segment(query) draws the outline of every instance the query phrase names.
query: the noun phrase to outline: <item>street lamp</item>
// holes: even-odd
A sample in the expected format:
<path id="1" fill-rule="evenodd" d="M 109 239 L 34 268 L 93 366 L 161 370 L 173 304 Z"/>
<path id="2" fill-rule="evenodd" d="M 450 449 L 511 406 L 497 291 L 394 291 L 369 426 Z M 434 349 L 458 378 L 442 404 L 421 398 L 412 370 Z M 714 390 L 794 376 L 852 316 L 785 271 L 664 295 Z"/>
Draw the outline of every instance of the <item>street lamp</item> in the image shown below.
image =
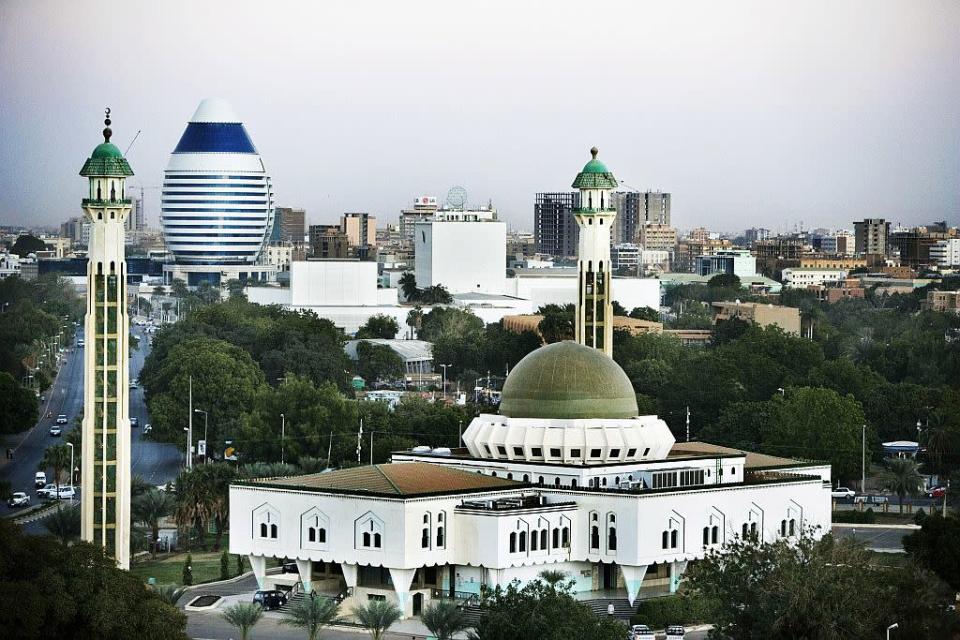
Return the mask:
<path id="1" fill-rule="evenodd" d="M 284 456 L 285 434 L 285 416 L 282 412 L 280 415 L 282 421 L 281 430 L 281 464 L 285 463 L 284 462 Z"/>
<path id="2" fill-rule="evenodd" d="M 204 464 L 206 464 L 208 460 L 207 448 L 208 444 L 207 438 L 208 436 L 208 411 L 197 408 L 193 410 L 196 413 L 200 413 L 204 414 Z"/>
<path id="3" fill-rule="evenodd" d="M 887 627 L 886 634 L 886 636 L 887 640 L 890 640 L 890 631 L 894 629 L 898 629 L 899 627 L 898 623 L 894 623 Z"/>
<path id="4" fill-rule="evenodd" d="M 777 390 L 781 395 L 783 397 L 785 397 L 785 389 L 781 387 L 778 387 Z"/>
<path id="5" fill-rule="evenodd" d="M 70 487 L 72 488 L 74 484 L 74 447 L 73 443 L 68 442 L 66 443 L 70 448 Z M 70 505 L 73 506 L 73 496 L 71 495 L 70 501 Z"/>
<path id="6" fill-rule="evenodd" d="M 443 398 L 446 399 L 446 386 L 447 368 L 452 366 L 452 364 L 440 364 L 443 370 Z"/>

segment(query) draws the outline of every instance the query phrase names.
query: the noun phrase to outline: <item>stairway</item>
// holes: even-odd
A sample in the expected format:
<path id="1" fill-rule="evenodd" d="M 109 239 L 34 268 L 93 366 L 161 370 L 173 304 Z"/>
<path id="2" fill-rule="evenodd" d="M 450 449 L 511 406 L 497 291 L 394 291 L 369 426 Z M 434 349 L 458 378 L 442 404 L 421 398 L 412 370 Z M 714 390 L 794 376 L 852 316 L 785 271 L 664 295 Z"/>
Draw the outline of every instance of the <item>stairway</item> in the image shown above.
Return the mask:
<path id="1" fill-rule="evenodd" d="M 608 605 L 612 603 L 614 606 L 614 613 L 612 617 L 625 621 L 629 621 L 631 616 L 635 611 L 635 607 L 631 606 L 626 598 L 601 598 L 587 601 L 585 602 L 598 617 L 608 617 Z"/>
<path id="2" fill-rule="evenodd" d="M 299 602 L 303 600 L 306 596 L 306 594 L 302 592 L 298 592 L 290 597 L 288 599 L 282 606 L 275 610 L 280 612 L 285 613 L 291 609 Z"/>

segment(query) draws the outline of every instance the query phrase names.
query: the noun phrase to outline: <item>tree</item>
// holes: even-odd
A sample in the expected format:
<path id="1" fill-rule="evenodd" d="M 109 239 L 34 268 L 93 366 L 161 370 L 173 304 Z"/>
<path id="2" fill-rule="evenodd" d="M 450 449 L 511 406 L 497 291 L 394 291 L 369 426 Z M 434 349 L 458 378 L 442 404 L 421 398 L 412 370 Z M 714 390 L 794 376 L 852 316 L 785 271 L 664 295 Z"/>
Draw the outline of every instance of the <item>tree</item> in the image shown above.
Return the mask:
<path id="1" fill-rule="evenodd" d="M 420 299 L 423 303 L 431 305 L 442 304 L 450 304 L 454 299 L 445 286 L 438 284 L 421 291 L 419 300 Z"/>
<path id="2" fill-rule="evenodd" d="M 183 299 L 189 297 L 189 290 L 185 281 L 178 278 L 174 278 L 171 283 L 170 288 L 170 293 L 173 297 Z"/>
<path id="3" fill-rule="evenodd" d="M 197 466 L 190 470 L 184 470 L 179 473 L 175 482 L 176 490 L 174 505 L 174 514 L 179 525 L 183 527 L 192 527 L 198 534 L 202 534 L 212 521 L 216 531 L 214 550 L 219 550 L 223 533 L 229 516 L 229 485 L 236 475 L 234 469 L 226 463 L 211 463 Z"/>
<path id="4" fill-rule="evenodd" d="M 438 640 L 453 640 L 454 636 L 470 627 L 463 610 L 454 602 L 447 600 L 440 600 L 426 608 L 422 613 L 421 620 L 424 624 Z"/>
<path id="5" fill-rule="evenodd" d="M 159 539 L 159 521 L 172 513 L 175 507 L 175 501 L 172 495 L 156 488 L 152 488 L 133 500 L 132 510 L 135 521 L 140 522 L 149 527 L 151 532 L 150 545 L 151 556 L 155 556 Z"/>
<path id="6" fill-rule="evenodd" d="M 162 601 L 172 606 L 175 606 L 177 602 L 186 590 L 186 589 L 175 584 L 157 584 L 153 590 Z"/>
<path id="7" fill-rule="evenodd" d="M 921 521 L 921 528 L 903 537 L 903 548 L 921 565 L 933 571 L 954 590 L 960 590 L 960 519 L 954 513 L 945 518 L 934 512 Z"/>
<path id="8" fill-rule="evenodd" d="M 540 307 L 537 313 L 542 316 L 539 326 L 539 331 L 546 343 L 553 343 L 574 338 L 574 305 L 570 304 L 562 306 L 551 304 Z"/>
<path id="9" fill-rule="evenodd" d="M 713 289 L 727 288 L 732 289 L 739 289 L 741 286 L 741 281 L 739 277 L 733 274 L 724 273 L 715 275 L 708 280 L 707 287 Z"/>
<path id="10" fill-rule="evenodd" d="M 246 284 L 237 279 L 231 279 L 226 282 L 226 287 L 229 297 L 243 297 Z"/>
<path id="11" fill-rule="evenodd" d="M 588 606 L 575 600 L 571 592 L 572 582 L 551 585 L 538 578 L 521 587 L 519 581 L 514 581 L 505 588 L 499 586 L 494 590 L 482 589 L 480 607 L 483 612 L 470 636 L 475 640 L 524 640 L 530 638 L 546 640 L 565 640 L 571 638 L 586 640 L 622 640 L 625 630 L 619 621 L 604 617 L 595 616 Z"/>
<path id="12" fill-rule="evenodd" d="M 332 624 L 339 617 L 339 606 L 335 600 L 320 596 L 311 591 L 309 597 L 303 598 L 287 611 L 281 623 L 303 629 L 307 634 L 308 640 L 316 640 L 324 628 Z"/>
<path id="13" fill-rule="evenodd" d="M 645 320 L 655 322 L 661 322 L 661 319 L 659 311 L 650 307 L 636 307 L 630 312 L 629 317 L 636 319 Z"/>
<path id="14" fill-rule="evenodd" d="M 192 555 L 188 553 L 183 565 L 182 570 L 182 582 L 184 586 L 190 586 L 193 584 L 192 563 Z"/>
<path id="15" fill-rule="evenodd" d="M 0 435 L 7 434 L 19 433 L 36 423 L 38 417 L 37 400 L 32 390 L 21 386 L 9 373 L 0 371 L 0 414 L 3 418 L 0 422 Z"/>
<path id="16" fill-rule="evenodd" d="M 57 488 L 57 492 L 59 493 L 60 480 L 65 470 L 69 468 L 70 462 L 70 449 L 65 445 L 54 445 L 47 448 L 38 466 L 38 470 L 45 471 L 49 469 L 53 470 L 53 481 Z"/>
<path id="17" fill-rule="evenodd" d="M 99 638 L 107 640 L 187 640 L 185 615 L 162 600 L 135 575 L 117 568 L 113 558 L 106 555 L 103 549 L 87 543 L 62 545 L 50 536 L 25 535 L 17 525 L 4 517 L 0 522 L 0 593 L 12 605 L 4 608 L 4 627 L 8 636 L 24 640 L 39 640 L 49 638 Z"/>
<path id="18" fill-rule="evenodd" d="M 690 566 L 685 574 L 684 589 L 701 602 L 707 616 L 715 625 L 717 638 L 762 638 L 771 640 L 818 639 L 837 639 L 864 640 L 883 637 L 886 626 L 895 621 L 904 629 L 910 629 L 910 638 L 951 638 L 950 625 L 957 625 L 942 605 L 944 594 L 938 590 L 934 576 L 911 565 L 894 567 L 878 560 L 853 539 L 836 540 L 829 534 L 818 540 L 805 531 L 800 536 L 761 543 L 755 537 L 735 538 L 720 550 L 709 551 L 705 558 Z"/>
<path id="19" fill-rule="evenodd" d="M 405 299 L 409 301 L 415 301 L 419 299 L 420 295 L 415 276 L 412 272 L 404 272 L 401 276 L 398 282 L 402 293 Z"/>
<path id="20" fill-rule="evenodd" d="M 399 325 L 397 321 L 394 317 L 383 314 L 377 314 L 368 318 L 367 322 L 360 327 L 355 335 L 359 339 L 366 338 L 394 339 L 399 331 Z"/>
<path id="21" fill-rule="evenodd" d="M 45 529 L 50 533 L 63 545 L 67 545 L 76 540 L 80 537 L 81 527 L 80 507 L 78 503 L 77 505 L 69 506 L 56 509 L 49 515 L 42 519 L 42 523 Z"/>
<path id="22" fill-rule="evenodd" d="M 241 640 L 248 640 L 251 629 L 258 623 L 263 614 L 263 609 L 256 603 L 243 603 L 238 603 L 226 608 L 221 615 L 224 620 L 239 631 Z"/>
<path id="23" fill-rule="evenodd" d="M 408 312 L 406 320 L 406 325 L 411 328 L 412 332 L 419 337 L 419 332 L 424 314 L 422 308 L 418 305 Z"/>
<path id="24" fill-rule="evenodd" d="M 353 614 L 370 635 L 373 640 L 382 640 L 388 629 L 400 618 L 401 613 L 396 605 L 385 600 L 371 600 L 366 603 L 355 605 Z"/>
<path id="25" fill-rule="evenodd" d="M 391 380 L 399 378 L 403 373 L 403 360 L 390 346 L 363 341 L 357 344 L 357 362 L 356 369 L 358 374 L 370 383 L 379 380 Z"/>
<path id="26" fill-rule="evenodd" d="M 221 555 L 220 562 L 220 580 L 226 580 L 230 578 L 230 555 L 228 551 L 224 549 Z"/>
<path id="27" fill-rule="evenodd" d="M 26 257 L 29 254 L 47 250 L 47 245 L 40 239 L 30 234 L 24 234 L 17 238 L 10 251 L 22 258 Z"/>
<path id="28" fill-rule="evenodd" d="M 886 461 L 886 467 L 881 474 L 881 482 L 884 487 L 898 495 L 900 504 L 900 513 L 903 513 L 904 498 L 908 495 L 912 497 L 918 495 L 923 487 L 924 481 L 921 475 L 916 461 L 908 458 L 891 458 Z"/>

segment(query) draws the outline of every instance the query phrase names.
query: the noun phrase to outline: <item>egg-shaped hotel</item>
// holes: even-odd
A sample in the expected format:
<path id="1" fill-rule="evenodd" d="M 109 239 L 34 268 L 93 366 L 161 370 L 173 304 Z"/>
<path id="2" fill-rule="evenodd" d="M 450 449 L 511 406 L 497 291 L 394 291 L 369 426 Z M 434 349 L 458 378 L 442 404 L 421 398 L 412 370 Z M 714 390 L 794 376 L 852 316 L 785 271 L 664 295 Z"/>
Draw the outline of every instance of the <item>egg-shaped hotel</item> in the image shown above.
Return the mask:
<path id="1" fill-rule="evenodd" d="M 189 122 L 171 156 L 164 175 L 161 205 L 161 219 L 165 243 L 175 262 L 165 266 L 164 273 L 167 283 L 176 278 L 185 280 L 189 286 L 196 286 L 205 281 L 217 286 L 229 279 L 257 281 L 270 279 L 276 269 L 260 262 L 273 223 L 274 205 L 271 181 L 262 161 L 241 120 L 226 101 L 213 98 L 203 100 Z"/>

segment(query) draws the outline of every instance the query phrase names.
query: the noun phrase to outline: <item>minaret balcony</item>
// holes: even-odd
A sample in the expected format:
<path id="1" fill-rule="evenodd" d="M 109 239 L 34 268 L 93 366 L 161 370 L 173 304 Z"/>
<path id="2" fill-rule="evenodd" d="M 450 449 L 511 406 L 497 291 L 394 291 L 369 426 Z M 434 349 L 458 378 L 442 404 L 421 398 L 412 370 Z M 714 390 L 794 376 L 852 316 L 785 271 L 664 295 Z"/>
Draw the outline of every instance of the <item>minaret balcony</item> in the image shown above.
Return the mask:
<path id="1" fill-rule="evenodd" d="M 102 200 L 92 199 L 82 199 L 82 206 L 101 207 L 109 207 L 132 206 L 132 200 L 130 199 Z"/>
<path id="2" fill-rule="evenodd" d="M 615 214 L 618 210 L 614 207 L 609 207 L 605 208 L 575 208 L 572 210 L 574 214 L 586 214 L 590 215 L 599 214 Z"/>

